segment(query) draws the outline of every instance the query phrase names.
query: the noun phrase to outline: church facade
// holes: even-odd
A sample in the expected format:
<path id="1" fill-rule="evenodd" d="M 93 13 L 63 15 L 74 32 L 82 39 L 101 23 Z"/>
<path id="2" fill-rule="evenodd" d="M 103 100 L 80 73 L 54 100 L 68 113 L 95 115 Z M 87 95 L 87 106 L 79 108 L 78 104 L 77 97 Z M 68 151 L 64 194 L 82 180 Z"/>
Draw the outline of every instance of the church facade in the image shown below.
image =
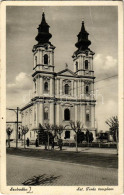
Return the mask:
<path id="1" fill-rule="evenodd" d="M 69 69 L 67 64 L 64 70 L 55 73 L 54 58 L 54 52 L 55 48 L 50 41 L 50 39 L 52 36 L 49 31 L 49 26 L 46 21 L 44 12 L 43 14 L 41 23 L 38 28 L 38 34 L 35 39 L 38 43 L 34 46 L 32 51 L 34 60 L 32 79 L 33 79 L 33 97 L 30 102 L 21 109 L 22 122 L 22 126 L 28 126 L 29 130 L 27 137 L 32 140 L 37 138 L 37 130 L 39 126 L 39 123 L 44 126 L 45 123 L 54 124 L 58 125 L 63 124 L 64 128 L 62 135 L 62 139 L 74 140 L 74 133 L 70 126 L 70 120 L 75 121 L 80 121 L 84 127 L 84 131 L 87 129 L 91 131 L 95 140 L 96 127 L 95 129 L 95 109 L 94 88 L 94 80 L 95 80 L 93 68 L 93 59 L 94 53 L 89 49 L 90 41 L 88 38 L 89 33 L 85 30 L 84 21 L 82 21 L 81 29 L 78 35 L 77 34 L 78 39 L 75 45 L 77 48 L 72 57 L 73 63 L 73 71 Z"/>

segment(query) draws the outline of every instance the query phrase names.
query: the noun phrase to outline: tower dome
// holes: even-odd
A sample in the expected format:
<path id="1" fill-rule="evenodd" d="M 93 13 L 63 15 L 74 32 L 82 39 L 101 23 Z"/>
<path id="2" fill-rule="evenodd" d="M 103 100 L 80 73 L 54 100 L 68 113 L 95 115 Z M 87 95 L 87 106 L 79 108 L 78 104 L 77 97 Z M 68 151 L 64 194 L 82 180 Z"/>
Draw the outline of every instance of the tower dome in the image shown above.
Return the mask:
<path id="1" fill-rule="evenodd" d="M 41 23 L 38 28 L 38 34 L 35 38 L 37 42 L 38 41 L 37 47 L 38 46 L 40 46 L 46 43 L 50 43 L 49 40 L 52 36 L 50 32 L 49 34 L 49 28 L 50 26 L 46 23 L 45 16 L 44 12 L 43 11 Z"/>

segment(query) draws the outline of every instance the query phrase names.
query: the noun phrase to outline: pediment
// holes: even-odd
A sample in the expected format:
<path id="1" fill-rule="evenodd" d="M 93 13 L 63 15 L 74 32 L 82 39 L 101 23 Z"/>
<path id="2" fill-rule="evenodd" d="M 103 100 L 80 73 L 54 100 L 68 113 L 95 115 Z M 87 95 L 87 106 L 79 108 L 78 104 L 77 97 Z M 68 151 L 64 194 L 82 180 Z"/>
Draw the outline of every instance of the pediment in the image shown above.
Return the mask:
<path id="1" fill-rule="evenodd" d="M 69 69 L 65 69 L 57 73 L 57 75 L 68 76 L 75 76 L 74 72 L 73 72 Z"/>

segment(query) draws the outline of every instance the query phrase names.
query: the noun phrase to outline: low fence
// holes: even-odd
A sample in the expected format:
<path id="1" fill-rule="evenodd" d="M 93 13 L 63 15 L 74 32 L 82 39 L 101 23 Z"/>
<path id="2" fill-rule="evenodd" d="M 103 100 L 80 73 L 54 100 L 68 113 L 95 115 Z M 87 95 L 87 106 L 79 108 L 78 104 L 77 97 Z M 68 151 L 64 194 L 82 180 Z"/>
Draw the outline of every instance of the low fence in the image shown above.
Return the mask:
<path id="1" fill-rule="evenodd" d="M 82 143 L 78 144 L 78 147 L 88 147 L 101 148 L 117 148 L 117 144 L 115 143 L 93 143 L 95 142 L 91 143 L 87 144 L 89 143 Z M 63 143 L 63 146 L 75 147 L 77 145 L 74 143 Z"/>
<path id="2" fill-rule="evenodd" d="M 87 144 L 89 143 L 84 142 L 83 143 L 79 143 L 78 146 L 79 147 L 84 147 L 99 148 L 117 148 L 117 143 L 113 142 L 115 143 L 111 142 L 105 143 L 98 142 L 94 142 Z M 72 147 L 76 147 L 76 145 L 74 141 L 73 142 L 70 140 L 63 140 L 63 146 Z M 36 144 L 36 140 L 30 140 L 30 145 L 35 145 Z M 22 143 L 23 145 L 24 140 L 18 140 L 18 143 Z M 57 142 L 54 142 L 54 145 L 57 146 L 58 145 Z M 12 140 L 12 139 L 9 141 L 16 142 L 16 140 Z M 25 142 L 26 144 L 26 141 Z"/>

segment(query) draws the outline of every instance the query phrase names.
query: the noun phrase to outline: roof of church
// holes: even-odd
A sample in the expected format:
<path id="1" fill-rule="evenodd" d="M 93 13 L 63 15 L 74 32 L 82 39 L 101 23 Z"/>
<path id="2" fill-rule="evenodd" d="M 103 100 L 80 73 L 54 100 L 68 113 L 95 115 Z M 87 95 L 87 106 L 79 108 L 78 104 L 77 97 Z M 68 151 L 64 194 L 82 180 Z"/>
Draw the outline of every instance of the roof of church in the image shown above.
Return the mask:
<path id="1" fill-rule="evenodd" d="M 85 30 L 84 21 L 82 21 L 82 24 L 81 29 L 78 35 L 77 34 L 78 39 L 77 43 L 74 45 L 79 49 L 75 52 L 73 53 L 76 55 L 83 52 L 87 50 L 90 51 L 90 49 L 88 48 L 91 43 L 91 42 L 88 38 L 89 33 Z"/>
<path id="2" fill-rule="evenodd" d="M 49 31 L 49 27 L 50 27 L 47 23 L 45 18 L 45 14 L 43 11 L 42 15 L 42 19 L 40 24 L 38 28 L 38 34 L 35 39 L 37 40 L 35 41 L 39 41 L 38 42 L 37 46 L 39 46 L 46 43 L 50 43 L 49 40 L 52 36 L 51 32 L 50 34 Z"/>

